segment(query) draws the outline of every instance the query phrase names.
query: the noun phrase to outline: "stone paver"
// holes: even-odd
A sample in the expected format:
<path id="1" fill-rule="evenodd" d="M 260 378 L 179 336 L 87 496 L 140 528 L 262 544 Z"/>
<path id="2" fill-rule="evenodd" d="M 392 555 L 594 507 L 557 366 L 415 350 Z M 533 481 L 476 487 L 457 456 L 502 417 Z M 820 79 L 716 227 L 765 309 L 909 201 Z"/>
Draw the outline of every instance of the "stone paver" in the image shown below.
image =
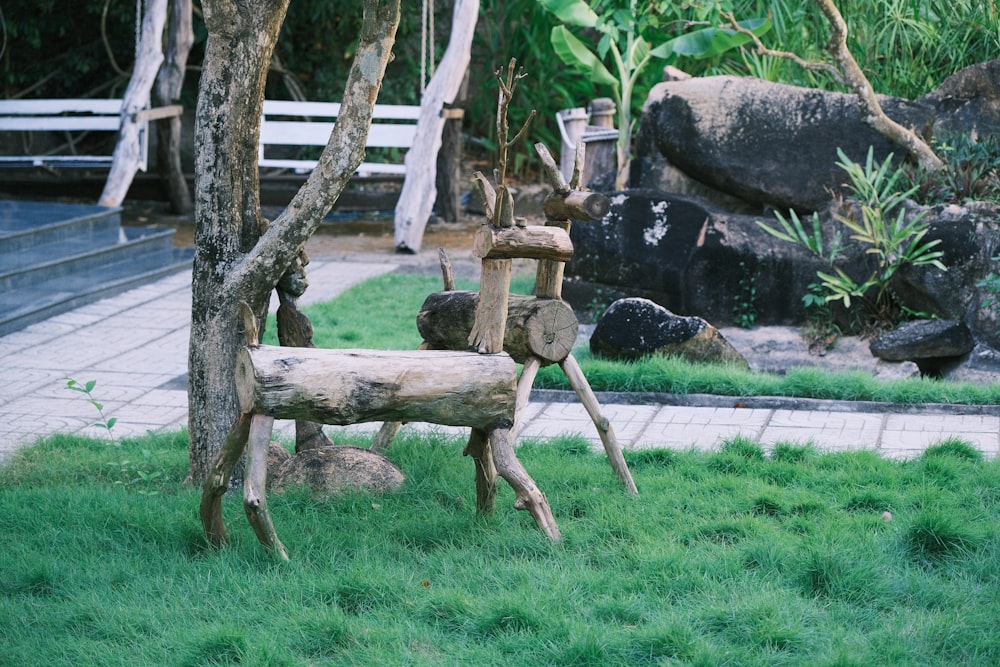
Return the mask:
<path id="1" fill-rule="evenodd" d="M 59 432 L 106 436 L 95 423 L 100 417 L 84 397 L 65 389 L 65 376 L 83 383 L 96 379 L 95 398 L 104 404 L 104 414 L 118 418 L 114 430 L 116 437 L 140 436 L 150 431 L 181 429 L 187 425 L 186 373 L 191 294 L 189 273 L 173 275 L 151 284 L 74 310 L 0 338 L 0 361 L 7 372 L 0 393 L 0 461 L 42 436 Z M 989 456 L 1000 456 L 1000 415 L 907 414 L 829 410 L 814 410 L 606 403 L 600 406 L 623 448 L 711 449 L 736 436 L 752 439 L 768 449 L 781 442 L 811 444 L 824 451 L 870 449 L 892 458 L 916 457 L 929 445 L 953 437 L 969 442 Z M 599 452 L 602 444 L 593 421 L 579 401 L 548 400 L 541 391 L 542 398 L 532 401 L 521 416 L 521 438 L 580 435 Z M 313 258 L 308 268 L 310 287 L 302 300 L 303 304 L 327 300 L 358 282 L 398 268 L 394 262 L 358 262 Z M 337 443 L 350 444 L 352 437 L 377 431 L 378 423 L 328 429 Z M 424 424 L 407 424 L 402 429 L 466 436 L 466 429 Z M 293 438 L 293 421 L 276 422 L 277 435 Z"/>

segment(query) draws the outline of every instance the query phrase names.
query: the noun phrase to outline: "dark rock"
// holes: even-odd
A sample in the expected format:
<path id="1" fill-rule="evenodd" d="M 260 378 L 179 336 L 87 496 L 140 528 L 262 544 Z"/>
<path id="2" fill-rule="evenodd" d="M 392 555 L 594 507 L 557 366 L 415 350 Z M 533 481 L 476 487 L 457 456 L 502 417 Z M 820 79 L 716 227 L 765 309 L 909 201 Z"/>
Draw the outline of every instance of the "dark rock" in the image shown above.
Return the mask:
<path id="1" fill-rule="evenodd" d="M 846 178 L 837 164 L 837 147 L 853 160 L 862 163 L 871 145 L 877 158 L 902 151 L 862 122 L 856 96 L 770 82 L 748 77 L 714 76 L 656 84 L 647 98 L 635 145 L 639 157 L 658 154 L 696 180 L 721 191 L 755 203 L 786 209 L 817 210 L 827 207 L 831 189 L 839 190 Z M 886 113 L 902 124 L 922 128 L 933 118 L 933 108 L 905 100 L 880 98 Z"/>
<path id="2" fill-rule="evenodd" d="M 757 295 L 752 304 L 759 324 L 794 325 L 803 322 L 805 314 L 801 299 L 824 264 L 794 244 L 777 241 L 755 223 L 767 217 L 717 214 L 692 200 L 652 190 L 631 190 L 611 195 L 611 210 L 602 221 L 574 223 L 570 232 L 575 254 L 567 266 L 563 296 L 578 310 L 584 310 L 586 305 L 601 300 L 606 304 L 618 297 L 635 296 L 645 297 L 680 315 L 696 315 L 715 322 L 732 321 L 735 300 L 748 297 L 746 283 L 752 279 Z"/>
<path id="3" fill-rule="evenodd" d="M 675 168 L 704 186 L 758 205 L 801 210 L 821 210 L 829 204 L 831 191 L 840 191 L 847 178 L 836 164 L 838 147 L 855 162 L 863 162 L 870 146 L 879 162 L 891 153 L 901 160 L 904 151 L 862 122 L 856 95 L 778 84 L 748 77 L 716 76 L 667 81 L 655 85 L 647 99 L 635 144 L 642 174 L 632 183 L 641 187 L 664 187 L 667 182 L 678 182 L 676 174 L 663 176 L 659 170 Z M 989 135 L 1000 134 L 1000 61 L 992 61 L 963 69 L 945 80 L 937 89 L 919 100 L 880 97 L 881 106 L 890 118 L 927 136 L 944 136 L 950 133 Z M 688 185 L 680 192 L 693 192 Z"/>
<path id="4" fill-rule="evenodd" d="M 799 325 L 806 319 L 802 299 L 819 270 L 829 271 L 829 267 L 797 245 L 775 239 L 758 226 L 758 220 L 777 228 L 774 216 L 750 216 L 720 213 L 691 199 L 651 190 L 631 190 L 611 195 L 611 209 L 603 221 L 574 224 L 570 231 L 575 254 L 567 265 L 563 296 L 580 312 L 592 305 L 630 296 L 645 297 L 680 315 L 695 314 L 713 322 L 733 322 L 734 306 L 746 299 L 758 326 Z M 906 213 L 910 218 L 923 214 L 928 227 L 924 242 L 936 242 L 947 272 L 933 265 L 901 267 L 890 286 L 902 305 L 916 313 L 965 321 L 978 341 L 1000 349 L 1000 307 L 988 305 L 999 296 L 981 282 L 991 272 L 1000 272 L 992 258 L 1000 254 L 1000 204 L 971 203 L 926 209 L 909 203 Z M 864 280 L 871 270 L 863 246 L 847 237 L 847 231 L 825 211 L 819 215 L 824 238 L 831 239 L 838 231 L 845 242 L 837 265 L 858 280 Z M 837 324 L 846 332 L 852 331 L 852 322 L 839 303 L 831 305 Z M 751 301 L 745 287 L 752 281 L 756 296 Z"/>
<path id="5" fill-rule="evenodd" d="M 1000 205 L 983 203 L 937 207 L 928 215 L 928 231 L 924 242 L 939 242 L 935 249 L 944 252 L 942 262 L 948 269 L 944 272 L 932 265 L 903 267 L 894 278 L 892 285 L 893 292 L 903 305 L 915 312 L 929 313 L 944 319 L 958 319 L 965 322 L 977 340 L 993 347 L 1000 347 L 1000 310 L 990 303 L 997 295 L 981 283 L 997 265 L 992 260 L 1000 251 Z"/>
<path id="6" fill-rule="evenodd" d="M 335 446 L 310 449 L 297 453 L 280 466 L 274 476 L 271 487 L 274 492 L 279 492 L 291 486 L 302 485 L 310 487 L 313 493 L 319 496 L 330 496 L 346 491 L 364 491 L 372 493 L 386 493 L 399 489 L 405 478 L 401 471 L 383 456 L 366 449 L 346 446 Z"/>
<path id="7" fill-rule="evenodd" d="M 641 298 L 626 298 L 614 302 L 604 313 L 590 338 L 590 349 L 595 356 L 617 360 L 633 360 L 656 354 L 680 356 L 694 363 L 735 363 L 747 367 L 747 362 L 725 339 L 716 329 L 701 318 L 678 316 L 651 301 Z"/>
<path id="8" fill-rule="evenodd" d="M 967 67 L 953 74 L 922 99 L 923 103 L 935 109 L 933 131 L 935 135 L 960 132 L 967 133 L 973 128 L 979 136 L 1000 136 L 1000 60 L 993 60 Z"/>
<path id="9" fill-rule="evenodd" d="M 920 362 L 925 360 L 946 359 L 965 355 L 973 349 L 974 343 L 971 333 L 963 322 L 955 320 L 918 320 L 905 323 L 892 331 L 885 332 L 872 341 L 870 349 L 875 356 L 888 361 L 899 361 L 910 360 Z"/>

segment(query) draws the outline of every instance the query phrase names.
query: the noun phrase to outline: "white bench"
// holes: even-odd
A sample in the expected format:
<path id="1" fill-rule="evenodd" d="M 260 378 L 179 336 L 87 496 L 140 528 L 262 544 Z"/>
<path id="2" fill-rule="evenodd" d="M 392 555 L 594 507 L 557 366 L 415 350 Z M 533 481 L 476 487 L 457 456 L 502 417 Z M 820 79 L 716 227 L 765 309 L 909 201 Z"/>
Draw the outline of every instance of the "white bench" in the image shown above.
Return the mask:
<path id="1" fill-rule="evenodd" d="M 268 148 L 277 146 L 294 147 L 323 147 L 327 144 L 341 105 L 337 103 L 264 100 L 258 160 L 258 166 L 262 168 L 292 169 L 299 173 L 310 171 L 317 165 L 316 159 L 293 159 L 268 155 Z M 420 106 L 392 105 L 375 104 L 372 123 L 366 144 L 366 148 L 394 148 L 406 150 L 411 147 L 420 113 Z M 361 163 L 357 173 L 362 176 L 375 174 L 404 175 L 405 167 L 401 159 L 397 162 L 377 161 Z"/>
<path id="2" fill-rule="evenodd" d="M 143 110 L 123 118 L 122 111 L 123 99 L 20 99 L 16 100 L 0 100 L 0 132 L 87 132 L 94 131 L 118 133 L 123 122 L 140 123 L 140 170 L 146 171 L 148 159 L 148 121 L 182 114 L 182 106 L 174 105 Z M 74 153 L 74 139 L 67 142 L 71 152 L 21 156 L 9 155 L 0 155 L 0 167 L 53 167 L 106 168 L 111 166 L 113 149 L 107 153 L 83 155 Z"/>

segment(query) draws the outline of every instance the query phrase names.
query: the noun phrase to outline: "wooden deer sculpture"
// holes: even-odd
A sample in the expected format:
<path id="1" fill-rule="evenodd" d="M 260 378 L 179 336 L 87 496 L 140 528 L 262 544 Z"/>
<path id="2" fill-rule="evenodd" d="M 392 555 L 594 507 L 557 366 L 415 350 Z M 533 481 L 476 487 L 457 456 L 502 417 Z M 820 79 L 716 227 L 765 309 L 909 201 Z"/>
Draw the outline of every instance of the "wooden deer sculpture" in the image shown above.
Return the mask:
<path id="1" fill-rule="evenodd" d="M 582 154 L 578 154 L 573 181 L 567 183 L 544 144 L 535 144 L 553 191 L 544 201 L 545 226 L 504 222 L 503 204 L 494 207 L 493 201 L 502 201 L 482 173 L 475 176 L 487 209 L 487 221 L 477 233 L 473 252 L 483 260 L 483 266 L 502 266 L 509 284 L 509 266 L 512 258 L 538 259 L 534 296 L 509 295 L 506 307 L 498 303 L 483 305 L 489 278 L 483 277 L 483 293 L 453 289 L 442 258 L 446 290 L 429 295 L 417 316 L 417 326 L 424 340 L 423 349 L 464 350 L 471 346 L 482 351 L 494 350 L 498 342 L 492 341 L 484 348 L 474 335 L 482 307 L 497 315 L 506 312 L 506 325 L 500 328 L 495 321 L 492 328 L 506 332 L 500 347 L 523 367 L 518 383 L 513 434 L 517 435 L 537 372 L 543 365 L 558 364 L 594 423 L 612 468 L 624 488 L 633 495 L 638 493 L 613 429 L 572 353 L 578 330 L 578 321 L 572 307 L 560 298 L 565 262 L 572 258 L 573 248 L 569 235 L 571 220 L 594 221 L 602 219 L 609 209 L 609 200 L 603 195 L 579 189 Z M 399 427 L 397 422 L 384 424 L 372 446 L 377 452 L 386 450 Z"/>
<path id="2" fill-rule="evenodd" d="M 220 504 L 239 457 L 247 450 L 244 501 L 245 511 L 260 543 L 287 560 L 287 552 L 277 536 L 266 503 L 267 450 L 275 419 L 304 420 L 321 424 L 344 425 L 367 422 L 414 421 L 472 428 L 466 452 L 476 461 L 477 504 L 480 511 L 492 510 L 497 472 L 516 490 L 515 508 L 528 510 L 542 531 L 555 542 L 562 538 L 548 503 L 514 453 L 513 434 L 516 406 L 517 374 L 514 360 L 500 349 L 507 320 L 484 305 L 484 314 L 476 317 L 475 327 L 482 341 L 483 352 L 435 350 L 395 351 L 318 349 L 310 347 L 282 347 L 257 344 L 256 323 L 245 308 L 247 343 L 236 363 L 236 382 L 241 414 L 227 436 L 203 490 L 200 513 L 206 536 L 216 546 L 228 542 Z M 482 303 L 505 303 L 510 279 L 484 263 L 484 291 Z"/>

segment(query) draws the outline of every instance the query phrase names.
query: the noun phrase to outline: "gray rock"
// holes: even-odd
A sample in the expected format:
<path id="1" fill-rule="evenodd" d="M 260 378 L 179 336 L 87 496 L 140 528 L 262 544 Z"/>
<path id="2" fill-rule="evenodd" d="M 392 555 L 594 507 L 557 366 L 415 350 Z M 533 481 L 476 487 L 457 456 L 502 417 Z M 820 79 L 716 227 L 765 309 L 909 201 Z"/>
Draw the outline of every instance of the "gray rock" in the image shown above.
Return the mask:
<path id="1" fill-rule="evenodd" d="M 268 446 L 267 457 L 268 482 L 273 484 L 273 478 L 277 471 L 284 462 L 291 458 L 291 454 L 279 442 L 271 441 Z"/>
<path id="2" fill-rule="evenodd" d="M 953 358 L 968 354 L 974 348 L 974 341 L 968 327 L 959 320 L 915 320 L 901 325 L 895 329 L 882 334 L 872 341 L 870 348 L 873 355 L 888 361 L 919 361 Z"/>
<path id="3" fill-rule="evenodd" d="M 725 337 L 746 359 L 752 371 L 781 374 L 796 368 L 821 368 L 830 372 L 863 372 L 883 381 L 900 380 L 921 376 L 920 368 L 913 361 L 891 362 L 882 360 L 872 355 L 867 342 L 858 336 L 839 336 L 829 349 L 815 349 L 806 337 L 803 329 L 792 327 L 766 326 L 749 329 L 730 327 L 719 329 Z"/>
<path id="4" fill-rule="evenodd" d="M 964 356 L 960 361 L 943 367 L 941 373 L 942 377 L 947 380 L 957 382 L 965 382 L 982 385 L 1000 383 L 1000 351 L 982 344 L 977 344 L 969 354 Z"/>
<path id="5" fill-rule="evenodd" d="M 614 302 L 604 313 L 590 338 L 590 349 L 595 356 L 618 360 L 632 360 L 657 354 L 679 356 L 695 363 L 732 363 L 747 367 L 747 362 L 717 330 L 702 318 L 678 316 L 651 301 L 641 298 L 626 298 Z"/>
<path id="6" fill-rule="evenodd" d="M 291 486 L 307 485 L 318 496 L 330 496 L 346 491 L 364 491 L 372 493 L 386 493 L 399 489 L 405 479 L 401 471 L 383 456 L 366 449 L 347 446 L 312 448 L 298 453 L 279 466 L 270 487 L 276 494 Z"/>
<path id="7" fill-rule="evenodd" d="M 862 122 L 856 96 L 768 82 L 747 77 L 717 76 L 666 81 L 654 86 L 647 99 L 635 144 L 641 173 L 634 174 L 632 183 L 640 187 L 663 187 L 664 182 L 677 177 L 659 174 L 663 169 L 676 168 L 695 181 L 728 195 L 759 205 L 819 211 L 827 206 L 831 192 L 840 190 L 846 178 L 836 164 L 838 147 L 856 162 L 863 162 L 870 146 L 879 161 L 891 153 L 901 160 L 903 151 Z M 928 135 L 977 132 L 980 137 L 1000 133 L 1000 60 L 967 67 L 948 78 L 934 91 L 919 100 L 880 97 L 880 102 L 889 118 Z"/>

